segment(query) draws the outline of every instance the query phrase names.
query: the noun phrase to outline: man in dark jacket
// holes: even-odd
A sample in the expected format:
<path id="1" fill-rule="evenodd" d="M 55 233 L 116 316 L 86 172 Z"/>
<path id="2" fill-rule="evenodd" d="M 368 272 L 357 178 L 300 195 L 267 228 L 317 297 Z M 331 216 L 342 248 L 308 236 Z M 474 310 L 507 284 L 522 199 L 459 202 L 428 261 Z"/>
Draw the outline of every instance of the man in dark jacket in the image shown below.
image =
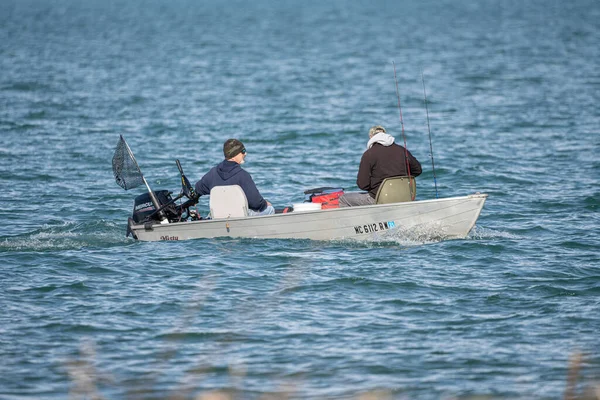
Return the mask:
<path id="1" fill-rule="evenodd" d="M 366 191 L 366 193 L 354 192 L 345 193 L 339 200 L 340 207 L 367 205 L 375 204 L 375 198 L 379 187 L 385 178 L 396 176 L 409 176 L 416 177 L 422 173 L 421 165 L 417 159 L 407 150 L 404 147 L 394 143 L 394 137 L 386 133 L 386 129 L 381 126 L 373 126 L 369 132 L 370 139 L 367 145 L 367 150 L 364 152 L 360 162 L 357 180 L 357 186 L 361 189 Z"/>
<path id="2" fill-rule="evenodd" d="M 246 171 L 242 169 L 240 165 L 243 164 L 246 156 L 246 150 L 242 142 L 236 139 L 228 139 L 224 144 L 223 151 L 226 159 L 214 167 L 195 184 L 195 190 L 200 196 L 205 195 L 209 195 L 212 188 L 218 186 L 239 185 L 245 193 L 248 203 L 248 213 L 250 216 L 274 214 L 275 211 L 272 205 L 261 196 L 250 174 Z"/>

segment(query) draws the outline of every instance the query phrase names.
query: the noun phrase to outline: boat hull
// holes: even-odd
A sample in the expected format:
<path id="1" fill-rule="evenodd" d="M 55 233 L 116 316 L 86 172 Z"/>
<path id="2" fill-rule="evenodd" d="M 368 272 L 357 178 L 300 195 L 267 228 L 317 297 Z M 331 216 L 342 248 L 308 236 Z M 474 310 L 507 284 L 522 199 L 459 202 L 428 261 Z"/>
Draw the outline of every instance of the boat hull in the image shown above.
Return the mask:
<path id="1" fill-rule="evenodd" d="M 161 241 L 224 237 L 241 238 L 262 238 L 328 240 L 343 240 L 347 239 L 364 240 L 381 238 L 397 232 L 425 231 L 432 232 L 441 239 L 457 239 L 466 237 L 476 223 L 487 197 L 486 193 L 467 196 L 399 203 L 286 213 L 264 216 L 207 220 L 162 224 L 145 224 L 136 225 L 130 218 L 129 229 L 135 238 L 144 241 Z"/>

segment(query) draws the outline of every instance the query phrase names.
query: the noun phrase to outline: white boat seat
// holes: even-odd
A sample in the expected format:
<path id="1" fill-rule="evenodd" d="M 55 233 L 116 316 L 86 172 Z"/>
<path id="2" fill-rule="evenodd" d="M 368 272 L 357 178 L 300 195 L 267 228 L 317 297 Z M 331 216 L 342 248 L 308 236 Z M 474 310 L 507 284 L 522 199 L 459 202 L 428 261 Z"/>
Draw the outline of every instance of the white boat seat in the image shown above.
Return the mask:
<path id="1" fill-rule="evenodd" d="M 416 194 L 416 182 L 414 177 L 399 176 L 395 177 L 391 177 L 384 179 L 379 188 L 375 200 L 376 204 L 383 204 L 403 202 L 414 201 Z"/>
<path id="2" fill-rule="evenodd" d="M 228 186 L 217 186 L 212 188 L 210 192 L 210 199 L 209 203 L 210 211 L 210 215 L 212 219 L 243 217 L 248 216 L 248 205 L 246 196 L 242 188 L 238 185 L 230 185 Z"/>

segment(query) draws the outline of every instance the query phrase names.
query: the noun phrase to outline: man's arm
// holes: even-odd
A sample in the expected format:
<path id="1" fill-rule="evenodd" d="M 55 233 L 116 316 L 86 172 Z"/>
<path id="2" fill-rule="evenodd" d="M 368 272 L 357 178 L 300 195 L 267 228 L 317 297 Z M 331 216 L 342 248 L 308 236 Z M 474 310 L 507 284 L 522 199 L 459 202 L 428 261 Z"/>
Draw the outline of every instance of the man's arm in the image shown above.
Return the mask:
<path id="1" fill-rule="evenodd" d="M 210 189 L 208 185 L 208 173 L 202 177 L 201 180 L 197 181 L 195 185 L 195 189 L 196 193 L 200 196 L 205 195 L 209 195 L 210 193 Z"/>
<path id="2" fill-rule="evenodd" d="M 367 191 L 371 191 L 370 183 L 371 185 L 371 167 L 369 158 L 366 151 L 361 158 L 356 182 L 358 187 L 363 190 Z"/>
<path id="3" fill-rule="evenodd" d="M 419 176 L 422 172 L 422 168 L 420 162 L 407 150 L 411 176 Z"/>
<path id="4" fill-rule="evenodd" d="M 244 175 L 240 185 L 244 191 L 248 202 L 248 207 L 253 210 L 262 211 L 268 206 L 267 202 L 262 196 L 259 192 L 250 174 L 246 171 L 241 171 Z"/>

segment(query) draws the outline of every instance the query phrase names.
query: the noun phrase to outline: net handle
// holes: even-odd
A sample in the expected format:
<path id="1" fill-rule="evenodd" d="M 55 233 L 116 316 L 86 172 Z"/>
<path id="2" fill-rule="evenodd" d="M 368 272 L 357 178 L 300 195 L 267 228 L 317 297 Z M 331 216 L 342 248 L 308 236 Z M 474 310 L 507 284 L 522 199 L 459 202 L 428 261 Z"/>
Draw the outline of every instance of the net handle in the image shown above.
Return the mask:
<path id="1" fill-rule="evenodd" d="M 147 189 L 152 202 L 156 210 L 159 210 L 158 215 L 162 223 L 169 223 L 154 193 L 150 187 L 143 174 L 135 158 L 133 153 L 130 148 L 122 134 L 120 136 L 124 143 L 126 147 L 128 153 L 131 159 L 132 159 L 142 178 L 142 180 L 145 185 Z"/>

